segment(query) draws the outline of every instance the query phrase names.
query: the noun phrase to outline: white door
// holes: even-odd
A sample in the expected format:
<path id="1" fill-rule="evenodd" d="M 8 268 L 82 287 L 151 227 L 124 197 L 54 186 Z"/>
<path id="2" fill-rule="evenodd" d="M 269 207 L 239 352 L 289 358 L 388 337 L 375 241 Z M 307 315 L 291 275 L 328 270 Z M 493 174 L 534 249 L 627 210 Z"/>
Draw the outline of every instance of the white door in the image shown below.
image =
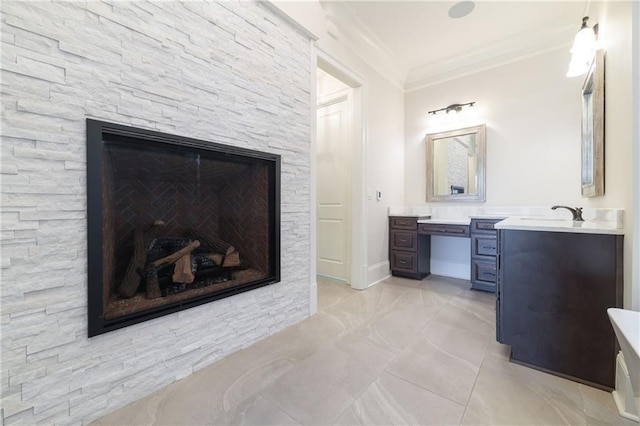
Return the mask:
<path id="1" fill-rule="evenodd" d="M 351 183 L 351 119 L 350 115 L 351 103 L 349 91 L 320 104 L 317 110 L 317 211 L 317 273 L 349 282 L 350 266 L 350 236 L 351 232 L 350 215 Z"/>

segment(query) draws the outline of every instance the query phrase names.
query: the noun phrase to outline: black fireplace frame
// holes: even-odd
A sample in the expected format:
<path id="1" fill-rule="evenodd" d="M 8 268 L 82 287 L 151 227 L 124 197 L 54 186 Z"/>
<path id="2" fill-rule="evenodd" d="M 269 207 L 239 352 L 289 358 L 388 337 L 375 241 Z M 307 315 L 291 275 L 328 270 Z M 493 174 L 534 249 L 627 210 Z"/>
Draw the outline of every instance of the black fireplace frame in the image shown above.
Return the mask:
<path id="1" fill-rule="evenodd" d="M 272 284 L 280 282 L 281 278 L 281 206 L 281 159 L 280 155 L 154 131 L 91 119 L 86 119 L 87 143 L 87 182 L 88 268 L 88 336 L 91 337 L 224 298 Z M 202 295 L 110 320 L 104 318 L 103 305 L 103 225 L 102 221 L 103 209 L 103 175 L 102 170 L 104 147 L 110 137 L 121 139 L 126 137 L 135 146 L 146 146 L 182 152 L 199 153 L 210 157 L 234 161 L 243 161 L 250 160 L 268 163 L 269 197 L 268 217 L 269 229 L 269 275 L 265 278 L 216 292 Z"/>

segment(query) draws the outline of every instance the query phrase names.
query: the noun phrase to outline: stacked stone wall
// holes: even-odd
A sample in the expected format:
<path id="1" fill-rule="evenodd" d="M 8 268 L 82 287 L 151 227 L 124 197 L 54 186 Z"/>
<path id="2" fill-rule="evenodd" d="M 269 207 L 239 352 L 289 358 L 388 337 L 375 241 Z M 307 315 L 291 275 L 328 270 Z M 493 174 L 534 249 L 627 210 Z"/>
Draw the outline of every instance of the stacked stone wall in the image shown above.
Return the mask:
<path id="1" fill-rule="evenodd" d="M 6 423 L 86 423 L 156 390 L 309 315 L 310 189 L 310 40 L 259 2 L 239 1 L 104 1 L 40 2 L 7 0 L 1 3 L 2 20 L 1 233 L 2 420 Z M 282 155 L 281 228 L 282 282 L 89 339 L 87 332 L 86 117 Z"/>

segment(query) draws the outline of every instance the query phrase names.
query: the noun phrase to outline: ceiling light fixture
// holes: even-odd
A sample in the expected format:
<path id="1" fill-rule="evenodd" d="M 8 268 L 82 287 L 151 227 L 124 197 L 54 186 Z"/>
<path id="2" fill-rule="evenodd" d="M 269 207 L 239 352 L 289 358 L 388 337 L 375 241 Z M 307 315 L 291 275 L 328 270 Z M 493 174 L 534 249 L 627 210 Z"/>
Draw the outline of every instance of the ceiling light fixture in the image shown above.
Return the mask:
<path id="1" fill-rule="evenodd" d="M 474 106 L 475 102 L 476 101 L 462 104 L 457 103 L 453 104 L 452 104 L 446 107 L 430 111 L 427 113 L 434 115 L 440 111 L 444 111 L 448 114 L 449 112 L 454 111 L 457 113 L 461 111 L 463 107 L 468 106 Z"/>
<path id="2" fill-rule="evenodd" d="M 448 14 L 450 18 L 456 19 L 464 17 L 468 15 L 474 10 L 475 4 L 473 1 L 462 1 L 455 4 L 449 9 Z"/>
<path id="3" fill-rule="evenodd" d="M 586 73 L 593 60 L 596 48 L 598 24 L 594 25 L 593 28 L 587 27 L 588 16 L 582 17 L 582 25 L 575 37 L 574 42 L 570 51 L 572 55 L 568 71 L 566 75 L 568 77 L 580 76 Z"/>

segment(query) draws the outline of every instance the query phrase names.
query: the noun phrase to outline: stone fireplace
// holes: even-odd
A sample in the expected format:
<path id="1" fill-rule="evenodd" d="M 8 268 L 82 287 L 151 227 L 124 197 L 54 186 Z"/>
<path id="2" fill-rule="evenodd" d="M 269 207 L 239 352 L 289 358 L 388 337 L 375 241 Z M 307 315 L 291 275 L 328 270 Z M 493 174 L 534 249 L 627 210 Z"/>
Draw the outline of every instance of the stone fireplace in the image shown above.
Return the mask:
<path id="1" fill-rule="evenodd" d="M 280 282 L 280 156 L 94 120 L 87 120 L 88 252 L 89 259 L 88 316 L 89 320 L 88 335 L 92 336 L 267 285 Z"/>
<path id="2" fill-rule="evenodd" d="M 201 2 L 23 2 L 3 2 L 3 57 L 2 178 L 2 345 L 0 356 L 4 373 L 0 424 L 89 424 L 105 414 L 169 385 L 309 316 L 311 303 L 311 177 L 311 82 L 313 46 L 309 35 L 267 1 L 213 1 Z M 195 297 L 176 302 L 171 309 L 190 303 L 191 308 L 114 330 L 133 316 L 107 320 L 95 314 L 90 320 L 103 333 L 88 338 L 88 292 L 92 292 L 92 312 L 103 312 L 104 295 L 102 246 L 122 242 L 125 272 L 132 255 L 133 226 L 119 239 L 88 246 L 88 208 L 91 212 L 91 238 L 102 239 L 102 213 L 94 214 L 96 208 L 102 209 L 102 182 L 95 180 L 94 165 L 87 166 L 87 118 L 189 137 L 189 149 L 200 154 L 200 165 L 248 150 L 280 155 L 280 201 L 273 210 L 279 209 L 279 231 L 274 228 L 276 253 L 260 266 L 252 247 L 227 235 L 211 235 L 233 246 L 240 262 L 253 262 L 251 269 L 271 275 L 280 271 L 280 282 L 268 285 L 270 278 L 242 285 L 264 285 L 247 292 L 240 286 L 225 291 L 233 296 L 207 303 Z M 166 229 L 158 237 L 181 237 L 178 220 L 188 215 L 188 209 L 173 216 L 154 214 L 142 221 L 141 232 L 160 219 Z M 169 136 L 153 133 L 154 153 L 166 151 Z M 194 193 L 192 189 L 176 186 L 167 203 Z M 147 311 L 148 317 L 168 312 L 167 304 Z M 192 166 L 181 147 L 175 161 Z M 108 135 L 122 137 L 116 126 L 108 125 Z M 116 296 L 121 272 L 112 272 Z M 209 147 L 221 148 L 225 154 L 214 158 Z M 143 172 L 144 162 L 140 161 L 127 169 Z M 146 289 L 141 283 L 135 294 L 146 298 Z M 261 164 L 271 170 L 268 154 Z M 249 269 L 232 270 L 236 277 Z M 217 215 L 218 232 L 224 218 Z M 104 154 L 91 148 L 90 156 Z M 224 173 L 230 180 L 235 171 Z"/>

